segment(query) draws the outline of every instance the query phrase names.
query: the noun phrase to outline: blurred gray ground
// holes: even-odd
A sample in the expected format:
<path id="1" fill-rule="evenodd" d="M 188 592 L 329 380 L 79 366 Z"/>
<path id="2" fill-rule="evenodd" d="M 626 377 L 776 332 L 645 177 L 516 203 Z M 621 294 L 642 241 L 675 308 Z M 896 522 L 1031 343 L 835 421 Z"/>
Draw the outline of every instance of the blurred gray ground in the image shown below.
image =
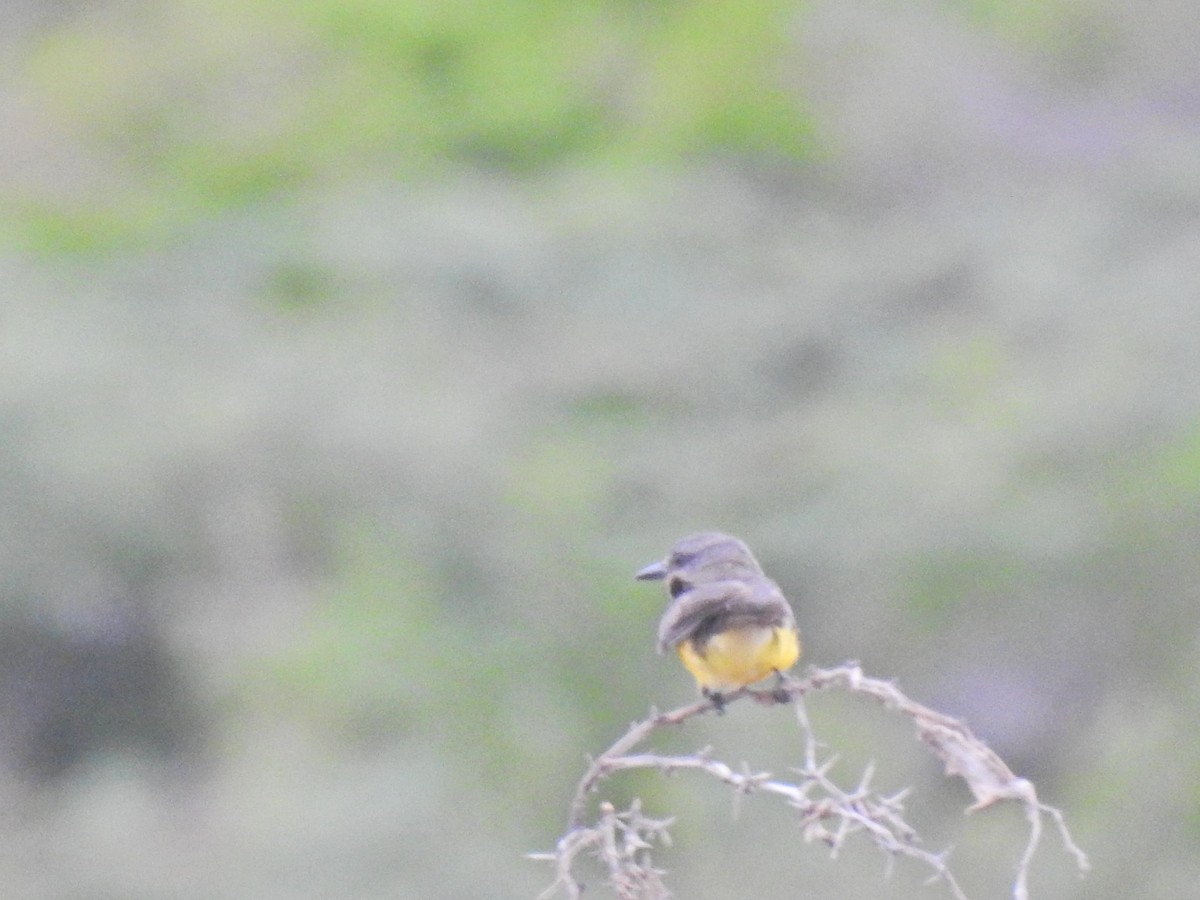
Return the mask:
<path id="1" fill-rule="evenodd" d="M 1096 870 L 1081 883 L 1050 840 L 1034 875 L 1035 897 L 1192 897 L 1200 880 L 1196 812 L 1200 494 L 1200 19 L 1169 3 L 1097 8 L 1072 41 L 1039 55 L 970 29 L 939 8 L 866 3 L 817 3 L 797 26 L 796 86 L 814 102 L 834 156 L 808 168 L 731 159 L 618 176 L 580 169 L 525 181 L 476 173 L 417 187 L 368 178 L 206 224 L 169 249 L 73 266 L 5 255 L 0 313 L 0 763 L 0 880 L 20 897 L 521 897 L 536 893 L 548 875 L 520 854 L 552 845 L 583 762 L 645 711 L 692 695 L 682 670 L 651 652 L 660 598 L 627 578 L 690 529 L 718 526 L 744 536 L 797 604 L 811 663 L 856 659 L 940 709 L 963 716 L 1072 820 Z M 657 809 L 680 812 L 677 845 L 667 859 L 680 897 L 941 897 L 904 866 L 890 882 L 869 852 L 831 864 L 764 804 L 733 821 L 720 791 L 684 781 L 642 786 Z M 830 745 L 880 761 L 884 777 L 918 786 L 911 804 L 932 846 L 951 844 L 972 896 L 1001 896 L 1021 844 L 1019 815 L 996 810 L 960 822 L 967 800 L 882 713 L 819 697 L 812 712 Z M 756 710 L 736 711 L 679 740 L 783 769 L 796 741 Z"/>

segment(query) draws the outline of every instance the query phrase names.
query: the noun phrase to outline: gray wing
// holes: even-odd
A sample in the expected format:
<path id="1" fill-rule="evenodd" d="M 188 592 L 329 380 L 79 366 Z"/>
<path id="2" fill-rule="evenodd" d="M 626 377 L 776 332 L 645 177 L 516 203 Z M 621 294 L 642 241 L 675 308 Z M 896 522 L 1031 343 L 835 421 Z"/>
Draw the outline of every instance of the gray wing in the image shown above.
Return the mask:
<path id="1" fill-rule="evenodd" d="M 690 638 L 706 639 L 719 630 L 760 625 L 766 627 L 785 624 L 793 620 L 791 609 L 775 584 L 764 578 L 750 582 L 739 580 L 718 581 L 698 585 L 675 598 L 665 611 L 658 629 L 658 649 L 660 653 Z M 719 621 L 720 629 L 711 627 Z"/>

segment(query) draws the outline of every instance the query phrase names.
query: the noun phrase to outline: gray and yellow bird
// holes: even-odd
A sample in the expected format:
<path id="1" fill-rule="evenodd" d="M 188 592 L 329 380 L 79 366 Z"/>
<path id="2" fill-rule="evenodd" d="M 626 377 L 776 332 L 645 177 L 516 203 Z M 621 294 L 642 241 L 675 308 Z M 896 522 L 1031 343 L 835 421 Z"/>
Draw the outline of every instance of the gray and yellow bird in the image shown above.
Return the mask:
<path id="1" fill-rule="evenodd" d="M 680 539 L 665 559 L 645 567 L 634 576 L 640 580 L 664 580 L 670 600 L 658 626 L 658 652 L 675 649 L 687 670 L 695 677 L 703 694 L 721 706 L 722 695 L 776 674 L 781 675 L 794 665 L 800 656 L 800 638 L 791 607 L 775 582 L 767 578 L 745 542 L 721 532 L 703 532 Z"/>

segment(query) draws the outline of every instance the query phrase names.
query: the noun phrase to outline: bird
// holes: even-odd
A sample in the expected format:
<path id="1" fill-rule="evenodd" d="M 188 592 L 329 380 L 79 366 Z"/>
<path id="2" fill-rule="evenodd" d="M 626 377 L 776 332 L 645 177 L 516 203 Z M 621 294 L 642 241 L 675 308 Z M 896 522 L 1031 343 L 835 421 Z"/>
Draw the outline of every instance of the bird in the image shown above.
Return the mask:
<path id="1" fill-rule="evenodd" d="M 727 694 L 776 674 L 778 700 L 787 696 L 779 693 L 784 673 L 797 663 L 802 648 L 793 610 L 776 583 L 768 578 L 744 541 L 720 531 L 694 533 L 677 541 L 666 558 L 643 568 L 634 575 L 637 580 L 663 580 L 670 599 L 658 626 L 657 647 L 659 654 L 674 649 L 706 698 L 720 711 Z"/>

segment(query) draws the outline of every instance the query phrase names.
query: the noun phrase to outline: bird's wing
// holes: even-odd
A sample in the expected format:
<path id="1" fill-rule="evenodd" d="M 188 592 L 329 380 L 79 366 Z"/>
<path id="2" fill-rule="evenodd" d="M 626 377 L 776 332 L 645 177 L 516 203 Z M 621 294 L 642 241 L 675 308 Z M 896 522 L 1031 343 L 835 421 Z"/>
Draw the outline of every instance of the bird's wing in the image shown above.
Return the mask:
<path id="1" fill-rule="evenodd" d="M 660 653 L 700 633 L 704 639 L 715 633 L 711 626 L 718 620 L 722 630 L 759 625 L 766 627 L 783 624 L 791 620 L 792 616 L 790 608 L 775 584 L 767 579 L 756 579 L 752 584 L 742 580 L 727 580 L 700 584 L 681 594 L 668 606 L 659 624 L 658 637 L 658 649 Z"/>

